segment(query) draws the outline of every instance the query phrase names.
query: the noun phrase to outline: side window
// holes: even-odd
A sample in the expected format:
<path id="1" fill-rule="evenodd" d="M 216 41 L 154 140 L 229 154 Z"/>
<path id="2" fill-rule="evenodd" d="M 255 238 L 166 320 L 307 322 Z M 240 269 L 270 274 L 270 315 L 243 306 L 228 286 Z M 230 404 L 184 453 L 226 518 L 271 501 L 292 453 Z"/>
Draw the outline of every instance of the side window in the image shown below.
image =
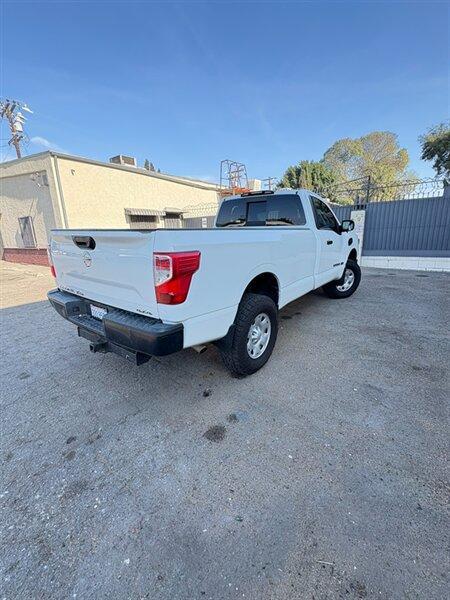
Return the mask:
<path id="1" fill-rule="evenodd" d="M 267 225 L 275 226 L 280 225 L 306 225 L 306 220 L 301 201 L 298 195 L 282 195 L 280 194 L 268 200 Z"/>
<path id="2" fill-rule="evenodd" d="M 258 202 L 248 202 L 247 207 L 247 215 L 246 224 L 249 226 L 262 226 L 266 225 L 267 207 L 267 203 L 264 201 L 260 201 Z"/>
<path id="3" fill-rule="evenodd" d="M 339 226 L 337 221 L 332 212 L 326 204 L 322 201 L 314 196 L 310 196 L 316 223 L 317 229 L 330 229 L 339 232 Z"/>

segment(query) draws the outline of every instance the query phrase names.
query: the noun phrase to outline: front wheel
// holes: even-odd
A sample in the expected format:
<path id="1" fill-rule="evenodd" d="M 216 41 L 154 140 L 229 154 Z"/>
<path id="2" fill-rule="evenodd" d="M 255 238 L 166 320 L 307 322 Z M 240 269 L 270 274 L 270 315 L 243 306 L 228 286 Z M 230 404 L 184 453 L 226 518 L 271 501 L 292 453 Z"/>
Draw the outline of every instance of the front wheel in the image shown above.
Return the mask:
<path id="1" fill-rule="evenodd" d="M 357 262 L 353 260 L 348 260 L 342 277 L 338 280 L 332 281 L 322 287 L 323 290 L 326 295 L 331 298 L 346 298 L 352 295 L 358 287 L 361 279 L 361 270 Z"/>
<path id="2" fill-rule="evenodd" d="M 231 338 L 224 348 L 219 346 L 224 364 L 234 376 L 241 377 L 253 374 L 263 366 L 271 356 L 276 340 L 278 328 L 278 312 L 277 307 L 273 300 L 267 296 L 253 293 L 246 293 L 241 300 L 236 317 Z"/>

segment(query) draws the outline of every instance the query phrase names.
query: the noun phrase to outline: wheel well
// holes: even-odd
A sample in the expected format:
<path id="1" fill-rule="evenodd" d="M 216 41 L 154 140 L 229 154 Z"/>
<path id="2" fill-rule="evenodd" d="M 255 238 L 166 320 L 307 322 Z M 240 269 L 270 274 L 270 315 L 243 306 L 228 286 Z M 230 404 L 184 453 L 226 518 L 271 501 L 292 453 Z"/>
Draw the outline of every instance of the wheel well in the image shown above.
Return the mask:
<path id="1" fill-rule="evenodd" d="M 279 297 L 279 288 L 278 281 L 274 274 L 267 272 L 259 275 L 252 280 L 245 289 L 244 293 L 248 292 L 261 294 L 270 297 L 275 303 L 278 307 Z"/>
<path id="2" fill-rule="evenodd" d="M 348 257 L 348 260 L 352 260 L 357 261 L 357 253 L 356 249 L 352 249 Z"/>

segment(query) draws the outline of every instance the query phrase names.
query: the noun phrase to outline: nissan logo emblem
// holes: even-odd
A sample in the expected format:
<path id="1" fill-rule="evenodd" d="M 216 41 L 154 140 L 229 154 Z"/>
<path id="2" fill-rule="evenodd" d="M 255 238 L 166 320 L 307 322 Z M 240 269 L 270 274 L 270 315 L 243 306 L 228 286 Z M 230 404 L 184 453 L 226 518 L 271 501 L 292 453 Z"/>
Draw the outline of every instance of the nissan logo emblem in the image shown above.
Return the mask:
<path id="1" fill-rule="evenodd" d="M 86 251 L 83 255 L 83 261 L 86 267 L 90 267 L 92 262 L 92 259 L 89 253 L 87 252 Z"/>

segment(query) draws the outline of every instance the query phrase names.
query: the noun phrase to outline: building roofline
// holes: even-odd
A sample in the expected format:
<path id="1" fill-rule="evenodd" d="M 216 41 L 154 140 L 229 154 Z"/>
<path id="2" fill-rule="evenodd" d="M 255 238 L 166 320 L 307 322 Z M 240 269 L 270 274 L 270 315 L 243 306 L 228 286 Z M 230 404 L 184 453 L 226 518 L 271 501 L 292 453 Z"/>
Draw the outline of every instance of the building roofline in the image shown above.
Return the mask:
<path id="1" fill-rule="evenodd" d="M 0 163 L 0 170 L 10 165 L 31 160 L 38 158 L 43 158 L 47 156 L 71 160 L 78 162 L 111 168 L 151 177 L 204 189 L 210 189 L 216 191 L 220 189 L 220 185 L 192 178 L 161 173 L 154 171 L 148 171 L 141 167 L 137 167 L 108 162 L 101 161 L 55 151 L 50 150 L 34 154 Z"/>
<path id="2" fill-rule="evenodd" d="M 20 158 L 13 159 L 6 161 L 0 162 L 0 168 L 3 168 L 10 165 L 25 162 L 31 159 L 39 158 L 43 158 L 46 156 L 51 156 L 53 153 L 49 151 L 44 151 L 42 152 L 41 152 L 25 156 L 23 156 Z"/>

